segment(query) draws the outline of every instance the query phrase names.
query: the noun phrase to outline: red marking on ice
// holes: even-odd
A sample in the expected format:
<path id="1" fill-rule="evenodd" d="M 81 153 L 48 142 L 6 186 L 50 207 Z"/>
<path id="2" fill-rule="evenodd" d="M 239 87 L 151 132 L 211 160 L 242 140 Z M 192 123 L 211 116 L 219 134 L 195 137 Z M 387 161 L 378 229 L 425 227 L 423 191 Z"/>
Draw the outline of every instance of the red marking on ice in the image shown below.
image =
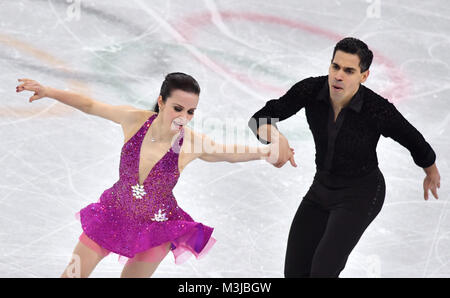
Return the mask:
<path id="1" fill-rule="evenodd" d="M 236 19 L 243 20 L 256 23 L 260 22 L 284 26 L 291 28 L 298 29 L 309 33 L 313 35 L 320 36 L 330 40 L 336 42 L 345 37 L 334 32 L 301 22 L 291 20 L 276 16 L 264 15 L 255 13 L 222 11 L 218 12 L 224 22 Z M 391 60 L 375 50 L 372 50 L 374 54 L 374 63 L 378 63 L 386 66 L 387 70 L 387 77 L 389 77 L 389 81 L 393 83 L 392 87 L 381 91 L 381 95 L 395 102 L 407 97 L 407 92 L 409 88 L 409 83 L 401 70 L 397 68 Z M 187 17 L 181 20 L 176 27 L 180 33 L 189 43 L 193 43 L 194 33 L 198 28 L 203 26 L 212 25 L 212 17 L 210 12 L 204 12 Z M 278 87 L 254 80 L 247 75 L 234 72 L 225 66 L 215 62 L 214 63 L 217 67 L 240 82 L 245 82 L 255 87 L 259 87 L 265 90 L 279 93 L 283 93 L 287 90 Z M 209 65 L 200 58 L 199 59 L 202 64 Z"/>

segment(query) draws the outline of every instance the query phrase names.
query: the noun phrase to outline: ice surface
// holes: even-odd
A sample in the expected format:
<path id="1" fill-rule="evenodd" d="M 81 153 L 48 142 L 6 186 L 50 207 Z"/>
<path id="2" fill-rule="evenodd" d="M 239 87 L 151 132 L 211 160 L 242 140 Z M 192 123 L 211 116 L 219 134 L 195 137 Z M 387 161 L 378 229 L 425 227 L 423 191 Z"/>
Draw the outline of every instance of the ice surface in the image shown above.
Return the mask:
<path id="1" fill-rule="evenodd" d="M 389 98 L 435 149 L 442 180 L 439 200 L 424 201 L 422 187 L 424 172 L 414 164 L 409 152 L 391 139 L 381 138 L 378 148 L 379 163 L 386 180 L 387 194 L 382 211 L 369 227 L 350 256 L 341 277 L 450 277 L 450 257 L 449 171 L 450 79 L 450 10 L 447 1 L 368 1 L 360 0 L 206 1 L 196 0 L 78 1 L 0 1 L 0 66 L 2 70 L 0 84 L 1 179 L 0 212 L 0 277 L 59 277 L 66 266 L 82 230 L 74 214 L 89 203 L 96 202 L 101 193 L 118 179 L 118 168 L 123 135 L 119 125 L 84 113 L 48 98 L 28 103 L 31 92 L 15 94 L 16 78 L 30 78 L 52 87 L 76 90 L 110 104 L 129 104 L 142 109 L 152 109 L 165 73 L 181 71 L 194 75 L 202 87 L 201 98 L 192 128 L 203 119 L 231 119 L 249 134 L 246 122 L 267 100 L 278 97 L 292 85 L 303 78 L 326 74 L 334 45 L 340 37 L 354 36 L 363 40 L 375 51 L 375 59 L 366 86 Z M 314 175 L 314 144 L 303 111 L 278 125 L 296 151 L 297 169 L 287 164 L 280 170 L 263 162 L 234 163 L 207 163 L 197 159 L 185 169 L 174 191 L 179 203 L 194 219 L 215 228 L 216 245 L 203 260 L 192 259 L 181 266 L 175 265 L 171 253 L 161 264 L 153 277 L 282 277 L 287 237 L 293 216 Z M 109 256 L 97 266 L 91 277 L 118 277 L 122 268 L 116 257 Z M 219 140 L 224 129 L 207 120 L 200 130 Z M 235 142 L 258 145 L 256 138 L 241 136 Z"/>

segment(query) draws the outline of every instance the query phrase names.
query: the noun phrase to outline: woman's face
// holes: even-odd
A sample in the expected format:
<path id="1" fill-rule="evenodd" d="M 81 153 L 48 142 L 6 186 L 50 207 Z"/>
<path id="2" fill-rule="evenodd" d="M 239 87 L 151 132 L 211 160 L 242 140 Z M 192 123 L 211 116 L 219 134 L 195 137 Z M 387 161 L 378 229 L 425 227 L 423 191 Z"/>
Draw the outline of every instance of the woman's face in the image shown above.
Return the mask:
<path id="1" fill-rule="evenodd" d="M 164 103 L 161 96 L 158 99 L 160 110 L 159 114 L 162 114 L 164 120 L 164 124 L 170 126 L 172 131 L 177 132 L 192 119 L 195 110 L 198 104 L 199 98 L 197 94 L 177 89 L 172 91 L 171 94 Z"/>

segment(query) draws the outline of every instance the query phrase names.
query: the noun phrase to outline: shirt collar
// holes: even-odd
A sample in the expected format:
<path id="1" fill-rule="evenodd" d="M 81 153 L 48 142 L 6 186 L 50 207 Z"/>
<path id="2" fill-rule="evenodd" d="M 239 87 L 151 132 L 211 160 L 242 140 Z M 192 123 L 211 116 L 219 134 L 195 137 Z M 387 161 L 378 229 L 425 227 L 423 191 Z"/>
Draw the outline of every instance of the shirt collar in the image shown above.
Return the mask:
<path id="1" fill-rule="evenodd" d="M 361 109 L 363 104 L 363 96 L 361 95 L 362 91 L 362 90 L 361 83 L 358 90 L 349 102 L 348 107 L 352 109 L 356 112 L 360 112 Z M 317 99 L 328 103 L 330 99 L 329 92 L 329 90 L 328 79 L 327 79 L 323 87 L 320 91 L 317 97 Z"/>

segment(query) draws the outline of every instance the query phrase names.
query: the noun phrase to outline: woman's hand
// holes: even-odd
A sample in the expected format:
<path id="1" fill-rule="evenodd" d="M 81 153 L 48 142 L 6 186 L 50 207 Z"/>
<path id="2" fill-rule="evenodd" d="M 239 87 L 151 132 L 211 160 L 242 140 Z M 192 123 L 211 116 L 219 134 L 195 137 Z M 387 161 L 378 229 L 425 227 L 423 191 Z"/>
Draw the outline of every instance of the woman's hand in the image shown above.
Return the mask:
<path id="1" fill-rule="evenodd" d="M 26 90 L 35 92 L 34 93 L 34 94 L 29 100 L 30 104 L 33 100 L 36 100 L 46 96 L 46 92 L 47 88 L 43 86 L 36 81 L 29 79 L 18 79 L 19 82 L 23 82 L 22 84 L 17 86 L 16 88 L 16 92 L 20 92 Z"/>
<path id="2" fill-rule="evenodd" d="M 295 152 L 294 149 L 289 146 L 287 139 L 283 136 L 280 135 L 281 139 L 277 141 L 272 142 L 269 146 L 269 153 L 266 160 L 277 168 L 281 168 L 289 160 L 292 166 L 297 167 L 294 157 Z"/>

